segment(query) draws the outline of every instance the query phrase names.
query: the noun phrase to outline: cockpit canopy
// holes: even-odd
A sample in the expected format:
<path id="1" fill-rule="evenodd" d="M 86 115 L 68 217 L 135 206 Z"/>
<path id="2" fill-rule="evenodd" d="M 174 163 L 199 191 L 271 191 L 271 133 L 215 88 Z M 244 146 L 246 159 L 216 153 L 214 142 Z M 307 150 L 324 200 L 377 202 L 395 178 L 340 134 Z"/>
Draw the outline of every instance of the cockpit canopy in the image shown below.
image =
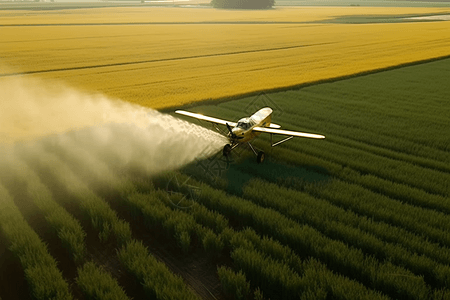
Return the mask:
<path id="1" fill-rule="evenodd" d="M 239 120 L 236 126 L 236 127 L 241 128 L 245 130 L 247 130 L 256 124 L 255 121 L 250 118 L 243 118 Z"/>

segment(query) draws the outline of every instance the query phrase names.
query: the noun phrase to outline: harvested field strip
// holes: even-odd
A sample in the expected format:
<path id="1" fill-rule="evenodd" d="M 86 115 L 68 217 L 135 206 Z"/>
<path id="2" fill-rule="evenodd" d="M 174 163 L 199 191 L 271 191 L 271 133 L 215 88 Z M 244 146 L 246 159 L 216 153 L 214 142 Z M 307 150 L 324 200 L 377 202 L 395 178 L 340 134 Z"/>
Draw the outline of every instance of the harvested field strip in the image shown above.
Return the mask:
<path id="1" fill-rule="evenodd" d="M 32 294 L 35 299 L 49 299 L 55 297 L 61 299 L 71 299 L 74 297 L 70 294 L 68 284 L 64 279 L 60 271 L 54 258 L 48 252 L 47 247 L 32 228 L 28 224 L 24 219 L 5 188 L 0 183 L 0 225 L 2 231 L 9 241 L 10 245 L 10 249 L 19 259 L 21 263 Z"/>

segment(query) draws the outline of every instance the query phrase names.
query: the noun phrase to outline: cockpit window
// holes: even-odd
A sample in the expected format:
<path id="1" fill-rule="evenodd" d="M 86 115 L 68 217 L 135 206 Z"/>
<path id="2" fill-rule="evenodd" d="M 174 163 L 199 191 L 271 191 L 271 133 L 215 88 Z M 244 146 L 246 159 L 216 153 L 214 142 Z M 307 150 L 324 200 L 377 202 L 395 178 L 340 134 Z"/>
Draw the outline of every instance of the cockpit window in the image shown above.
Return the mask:
<path id="1" fill-rule="evenodd" d="M 249 118 L 243 118 L 238 121 L 237 126 L 238 127 L 243 129 L 246 130 L 250 128 L 256 124 L 254 120 Z"/>
<path id="2" fill-rule="evenodd" d="M 250 126 L 250 124 L 246 122 L 238 122 L 237 127 L 242 128 L 242 129 L 247 130 Z"/>

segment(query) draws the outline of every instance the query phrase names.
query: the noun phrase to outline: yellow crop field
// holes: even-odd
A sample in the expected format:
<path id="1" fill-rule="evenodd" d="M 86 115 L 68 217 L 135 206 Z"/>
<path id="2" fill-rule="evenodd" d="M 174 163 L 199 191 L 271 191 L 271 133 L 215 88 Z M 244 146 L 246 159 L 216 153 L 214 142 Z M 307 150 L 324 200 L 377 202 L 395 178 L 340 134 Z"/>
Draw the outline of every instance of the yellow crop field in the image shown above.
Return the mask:
<path id="1" fill-rule="evenodd" d="M 264 11 L 235 11 L 206 8 L 148 8 L 110 8 L 37 11 L 0 11 L 0 64 L 5 66 L 0 71 L 2 76 L 16 76 L 20 74 L 54 80 L 59 80 L 86 91 L 103 93 L 107 95 L 154 108 L 170 107 L 207 99 L 215 99 L 258 91 L 285 87 L 343 76 L 407 63 L 450 55 L 450 21 L 349 24 L 329 23 L 333 18 L 352 16 L 412 16 L 450 13 L 449 8 L 421 8 L 313 7 L 281 8 Z"/>

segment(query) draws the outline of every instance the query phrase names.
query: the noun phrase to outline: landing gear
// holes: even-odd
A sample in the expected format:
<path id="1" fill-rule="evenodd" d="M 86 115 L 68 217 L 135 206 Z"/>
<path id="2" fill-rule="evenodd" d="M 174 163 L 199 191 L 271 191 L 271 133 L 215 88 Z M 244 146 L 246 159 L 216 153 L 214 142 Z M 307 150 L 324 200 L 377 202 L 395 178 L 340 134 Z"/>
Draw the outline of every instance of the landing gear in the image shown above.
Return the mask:
<path id="1" fill-rule="evenodd" d="M 248 144 L 249 146 L 253 152 L 257 157 L 257 163 L 259 164 L 265 161 L 265 155 L 264 151 L 259 151 L 257 152 L 253 146 L 249 143 Z M 237 144 L 226 144 L 223 148 L 223 156 L 227 157 L 227 159 L 229 155 L 233 149 L 240 145 L 241 144 L 235 143 Z"/>
<path id="2" fill-rule="evenodd" d="M 257 163 L 259 164 L 263 162 L 265 158 L 265 153 L 263 151 L 259 151 L 257 155 Z"/>
<path id="3" fill-rule="evenodd" d="M 232 146 L 230 144 L 226 144 L 223 149 L 223 156 L 226 156 L 227 157 L 230 153 L 232 150 Z"/>
<path id="4" fill-rule="evenodd" d="M 263 162 L 265 158 L 265 153 L 262 151 L 260 151 L 256 152 L 255 148 L 248 142 L 249 147 L 250 147 L 253 152 L 257 157 L 257 163 L 259 164 Z"/>

